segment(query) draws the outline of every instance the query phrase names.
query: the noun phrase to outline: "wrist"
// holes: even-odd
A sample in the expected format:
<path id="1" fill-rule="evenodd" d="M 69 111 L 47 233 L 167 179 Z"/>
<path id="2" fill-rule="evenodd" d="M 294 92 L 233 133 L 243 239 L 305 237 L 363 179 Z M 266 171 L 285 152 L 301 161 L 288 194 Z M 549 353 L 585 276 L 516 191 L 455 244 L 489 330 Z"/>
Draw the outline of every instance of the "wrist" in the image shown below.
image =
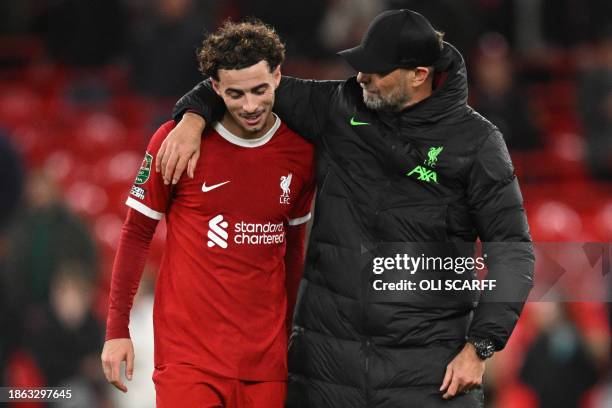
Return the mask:
<path id="1" fill-rule="evenodd" d="M 198 128 L 199 131 L 203 131 L 205 126 L 205 122 L 204 118 L 195 112 L 191 111 L 186 111 L 188 112 L 185 112 L 181 120 L 181 122 L 183 122 L 189 125 L 189 126 Z"/>
<path id="2" fill-rule="evenodd" d="M 485 360 L 493 356 L 495 349 L 494 344 L 492 340 L 487 338 L 482 338 L 470 337 L 467 341 L 467 346 L 473 349 L 475 353 L 481 360 Z"/>

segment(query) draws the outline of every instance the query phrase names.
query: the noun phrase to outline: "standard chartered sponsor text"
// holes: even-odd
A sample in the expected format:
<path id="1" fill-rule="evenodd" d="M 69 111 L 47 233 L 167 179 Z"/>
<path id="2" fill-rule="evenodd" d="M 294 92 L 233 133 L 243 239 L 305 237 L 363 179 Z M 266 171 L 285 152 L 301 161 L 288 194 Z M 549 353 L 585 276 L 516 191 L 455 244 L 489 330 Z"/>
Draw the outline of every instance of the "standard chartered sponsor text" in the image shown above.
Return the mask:
<path id="1" fill-rule="evenodd" d="M 269 222 L 264 224 L 258 223 L 249 223 L 241 221 L 243 222 L 237 222 L 234 226 L 234 243 L 241 245 L 247 244 L 250 245 L 257 245 L 262 244 L 266 245 L 283 243 L 284 239 L 284 228 L 283 223 L 273 223 Z"/>

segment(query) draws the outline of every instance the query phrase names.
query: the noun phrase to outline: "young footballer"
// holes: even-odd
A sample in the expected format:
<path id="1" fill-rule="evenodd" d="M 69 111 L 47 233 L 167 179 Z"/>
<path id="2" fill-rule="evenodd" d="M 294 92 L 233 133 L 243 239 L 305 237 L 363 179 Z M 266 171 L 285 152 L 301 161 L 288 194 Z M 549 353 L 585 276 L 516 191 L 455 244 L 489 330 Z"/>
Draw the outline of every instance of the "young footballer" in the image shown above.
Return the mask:
<path id="1" fill-rule="evenodd" d="M 272 111 L 275 95 L 281 77 L 280 66 L 284 57 L 284 47 L 274 30 L 258 22 L 228 23 L 205 40 L 198 56 L 201 70 L 213 80 L 215 92 L 224 99 L 227 110 L 221 121 L 205 131 L 202 138 L 203 159 L 195 166 L 195 178 L 184 177 L 175 185 L 168 185 L 152 166 L 162 142 L 176 124 L 170 121 L 161 126 L 152 138 L 126 204 L 130 207 L 122 232 L 113 269 L 105 345 L 102 354 L 103 368 L 108 381 L 124 392 L 128 390 L 120 377 L 120 363 L 126 360 L 126 378 L 131 379 L 134 362 L 134 352 L 128 328 L 130 308 L 139 282 L 152 236 L 159 220 L 166 216 L 167 232 L 164 256 L 157 279 L 154 304 L 155 368 L 153 379 L 156 387 L 158 407 L 282 407 L 285 399 L 287 371 L 287 328 L 303 266 L 305 225 L 309 218 L 314 187 L 313 164 L 313 147 L 284 125 Z"/>

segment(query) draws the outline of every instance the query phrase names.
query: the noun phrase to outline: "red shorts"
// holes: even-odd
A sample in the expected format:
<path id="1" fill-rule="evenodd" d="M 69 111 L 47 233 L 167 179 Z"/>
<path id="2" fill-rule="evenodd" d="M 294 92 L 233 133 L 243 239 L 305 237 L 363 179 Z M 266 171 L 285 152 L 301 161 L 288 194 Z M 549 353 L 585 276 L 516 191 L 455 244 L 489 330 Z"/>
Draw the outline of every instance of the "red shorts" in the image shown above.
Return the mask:
<path id="1" fill-rule="evenodd" d="M 253 382 L 215 376 L 206 372 L 195 366 L 178 364 L 170 364 L 156 368 L 153 375 L 156 391 L 156 404 L 157 408 L 246 408 L 284 408 L 287 386 L 287 382 Z"/>

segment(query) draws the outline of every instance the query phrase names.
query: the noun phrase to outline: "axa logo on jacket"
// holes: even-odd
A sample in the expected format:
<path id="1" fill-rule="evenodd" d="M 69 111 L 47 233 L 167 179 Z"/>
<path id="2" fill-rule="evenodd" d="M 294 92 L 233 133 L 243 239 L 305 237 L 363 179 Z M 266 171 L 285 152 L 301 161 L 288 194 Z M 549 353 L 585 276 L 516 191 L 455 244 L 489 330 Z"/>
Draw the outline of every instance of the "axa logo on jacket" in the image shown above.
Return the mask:
<path id="1" fill-rule="evenodd" d="M 428 169 L 426 166 L 433 168 L 437 165 L 438 155 L 443 151 L 443 146 L 439 146 L 437 147 L 430 147 L 427 154 L 428 158 L 424 160 L 424 166 L 419 165 L 414 168 L 408 173 L 406 173 L 407 176 L 411 176 L 414 174 L 418 175 L 417 180 L 428 182 L 438 183 L 437 178 L 437 173 L 432 169 Z"/>

